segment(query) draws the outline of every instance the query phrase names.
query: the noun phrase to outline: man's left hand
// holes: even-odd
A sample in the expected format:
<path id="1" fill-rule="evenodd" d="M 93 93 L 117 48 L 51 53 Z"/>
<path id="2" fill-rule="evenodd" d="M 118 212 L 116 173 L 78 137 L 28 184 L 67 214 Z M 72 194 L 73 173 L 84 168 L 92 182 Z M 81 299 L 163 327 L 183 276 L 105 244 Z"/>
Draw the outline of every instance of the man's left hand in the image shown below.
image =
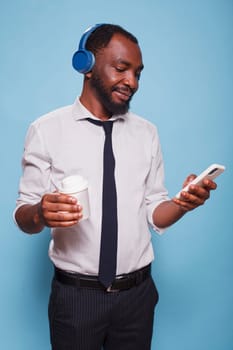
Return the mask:
<path id="1" fill-rule="evenodd" d="M 210 192 L 211 190 L 215 190 L 217 187 L 216 183 L 211 180 L 207 179 L 203 179 L 203 184 L 202 186 L 198 185 L 190 185 L 189 189 L 186 193 L 186 191 L 181 191 L 180 197 L 179 199 L 175 198 L 172 199 L 175 203 L 179 205 L 186 211 L 190 211 L 205 203 L 205 202 L 210 196 Z M 183 188 L 193 180 L 196 178 L 196 175 L 190 174 L 186 179 L 183 185 Z"/>

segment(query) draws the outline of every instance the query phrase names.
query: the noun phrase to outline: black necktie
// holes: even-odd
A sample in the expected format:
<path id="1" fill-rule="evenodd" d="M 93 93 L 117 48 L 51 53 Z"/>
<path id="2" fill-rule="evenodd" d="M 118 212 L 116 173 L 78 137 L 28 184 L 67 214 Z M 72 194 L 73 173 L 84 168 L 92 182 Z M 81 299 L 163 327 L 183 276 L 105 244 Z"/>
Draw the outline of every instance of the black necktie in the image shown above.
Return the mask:
<path id="1" fill-rule="evenodd" d="M 102 209 L 102 221 L 101 244 L 100 250 L 99 271 L 99 281 L 107 288 L 110 286 L 115 278 L 116 273 L 117 251 L 117 201 L 115 179 L 114 173 L 115 167 L 115 161 L 112 146 L 112 135 L 113 121 L 109 121 L 103 122 L 88 118 L 88 121 L 100 126 L 103 126 L 105 133 L 105 138 L 103 160 L 103 186 Z"/>

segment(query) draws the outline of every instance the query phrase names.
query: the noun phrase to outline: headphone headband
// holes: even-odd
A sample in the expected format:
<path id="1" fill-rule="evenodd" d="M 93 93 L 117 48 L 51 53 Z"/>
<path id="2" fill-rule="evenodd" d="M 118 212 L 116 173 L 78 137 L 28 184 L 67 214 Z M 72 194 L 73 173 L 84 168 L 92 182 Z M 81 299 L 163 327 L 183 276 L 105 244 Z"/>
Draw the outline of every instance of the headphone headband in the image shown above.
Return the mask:
<path id="1" fill-rule="evenodd" d="M 86 43 L 89 37 L 92 33 L 93 32 L 99 27 L 103 25 L 101 24 L 96 24 L 86 29 L 83 34 L 80 40 L 79 45 L 79 50 L 81 50 L 85 49 Z"/>
<path id="2" fill-rule="evenodd" d="M 93 32 L 99 27 L 103 25 L 105 23 L 100 23 L 102 24 L 96 24 L 88 28 L 83 34 L 80 40 L 79 44 L 78 51 L 75 52 L 73 56 L 72 61 L 73 68 L 79 72 L 84 74 L 90 71 L 93 67 L 95 62 L 95 58 L 92 52 L 88 50 L 86 50 L 86 43 L 88 39 L 92 32 Z"/>

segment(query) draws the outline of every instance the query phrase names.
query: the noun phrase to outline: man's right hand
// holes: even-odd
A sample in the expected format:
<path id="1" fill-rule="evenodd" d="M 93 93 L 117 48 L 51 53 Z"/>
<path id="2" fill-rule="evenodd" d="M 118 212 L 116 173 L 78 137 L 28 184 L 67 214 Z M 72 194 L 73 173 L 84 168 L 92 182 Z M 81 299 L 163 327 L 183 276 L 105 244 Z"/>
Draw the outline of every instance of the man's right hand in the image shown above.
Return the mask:
<path id="1" fill-rule="evenodd" d="M 77 224 L 82 217 L 82 207 L 78 204 L 77 199 L 73 197 L 68 195 L 55 192 L 55 193 L 44 194 L 40 202 L 34 205 L 26 204 L 18 208 L 15 214 L 15 218 L 20 229 L 25 232 L 33 234 L 41 232 L 45 226 L 52 227 L 61 227 L 65 228 Z"/>
<path id="2" fill-rule="evenodd" d="M 39 219 L 45 226 L 52 227 L 68 227 L 78 223 L 78 222 L 82 217 L 82 207 L 78 204 L 77 199 L 69 195 L 61 194 L 56 192 L 56 193 L 45 194 L 42 198 L 39 204 L 38 209 L 38 213 Z"/>

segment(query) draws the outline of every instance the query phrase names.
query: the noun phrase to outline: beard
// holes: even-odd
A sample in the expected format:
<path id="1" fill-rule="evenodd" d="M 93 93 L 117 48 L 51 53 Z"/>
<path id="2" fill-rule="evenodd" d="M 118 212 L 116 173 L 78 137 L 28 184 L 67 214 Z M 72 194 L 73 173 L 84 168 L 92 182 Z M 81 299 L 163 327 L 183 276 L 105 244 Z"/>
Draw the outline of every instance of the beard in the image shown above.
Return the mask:
<path id="1" fill-rule="evenodd" d="M 96 91 L 100 101 L 107 112 L 111 115 L 122 115 L 128 112 L 128 111 L 130 107 L 130 101 L 133 95 L 133 91 L 129 99 L 126 101 L 122 101 L 121 103 L 117 103 L 112 100 L 111 92 L 117 89 L 116 87 L 112 87 L 111 89 L 107 89 L 103 81 L 99 75 L 95 72 L 93 72 L 91 77 L 90 79 L 90 83 L 91 85 L 95 90 Z"/>

